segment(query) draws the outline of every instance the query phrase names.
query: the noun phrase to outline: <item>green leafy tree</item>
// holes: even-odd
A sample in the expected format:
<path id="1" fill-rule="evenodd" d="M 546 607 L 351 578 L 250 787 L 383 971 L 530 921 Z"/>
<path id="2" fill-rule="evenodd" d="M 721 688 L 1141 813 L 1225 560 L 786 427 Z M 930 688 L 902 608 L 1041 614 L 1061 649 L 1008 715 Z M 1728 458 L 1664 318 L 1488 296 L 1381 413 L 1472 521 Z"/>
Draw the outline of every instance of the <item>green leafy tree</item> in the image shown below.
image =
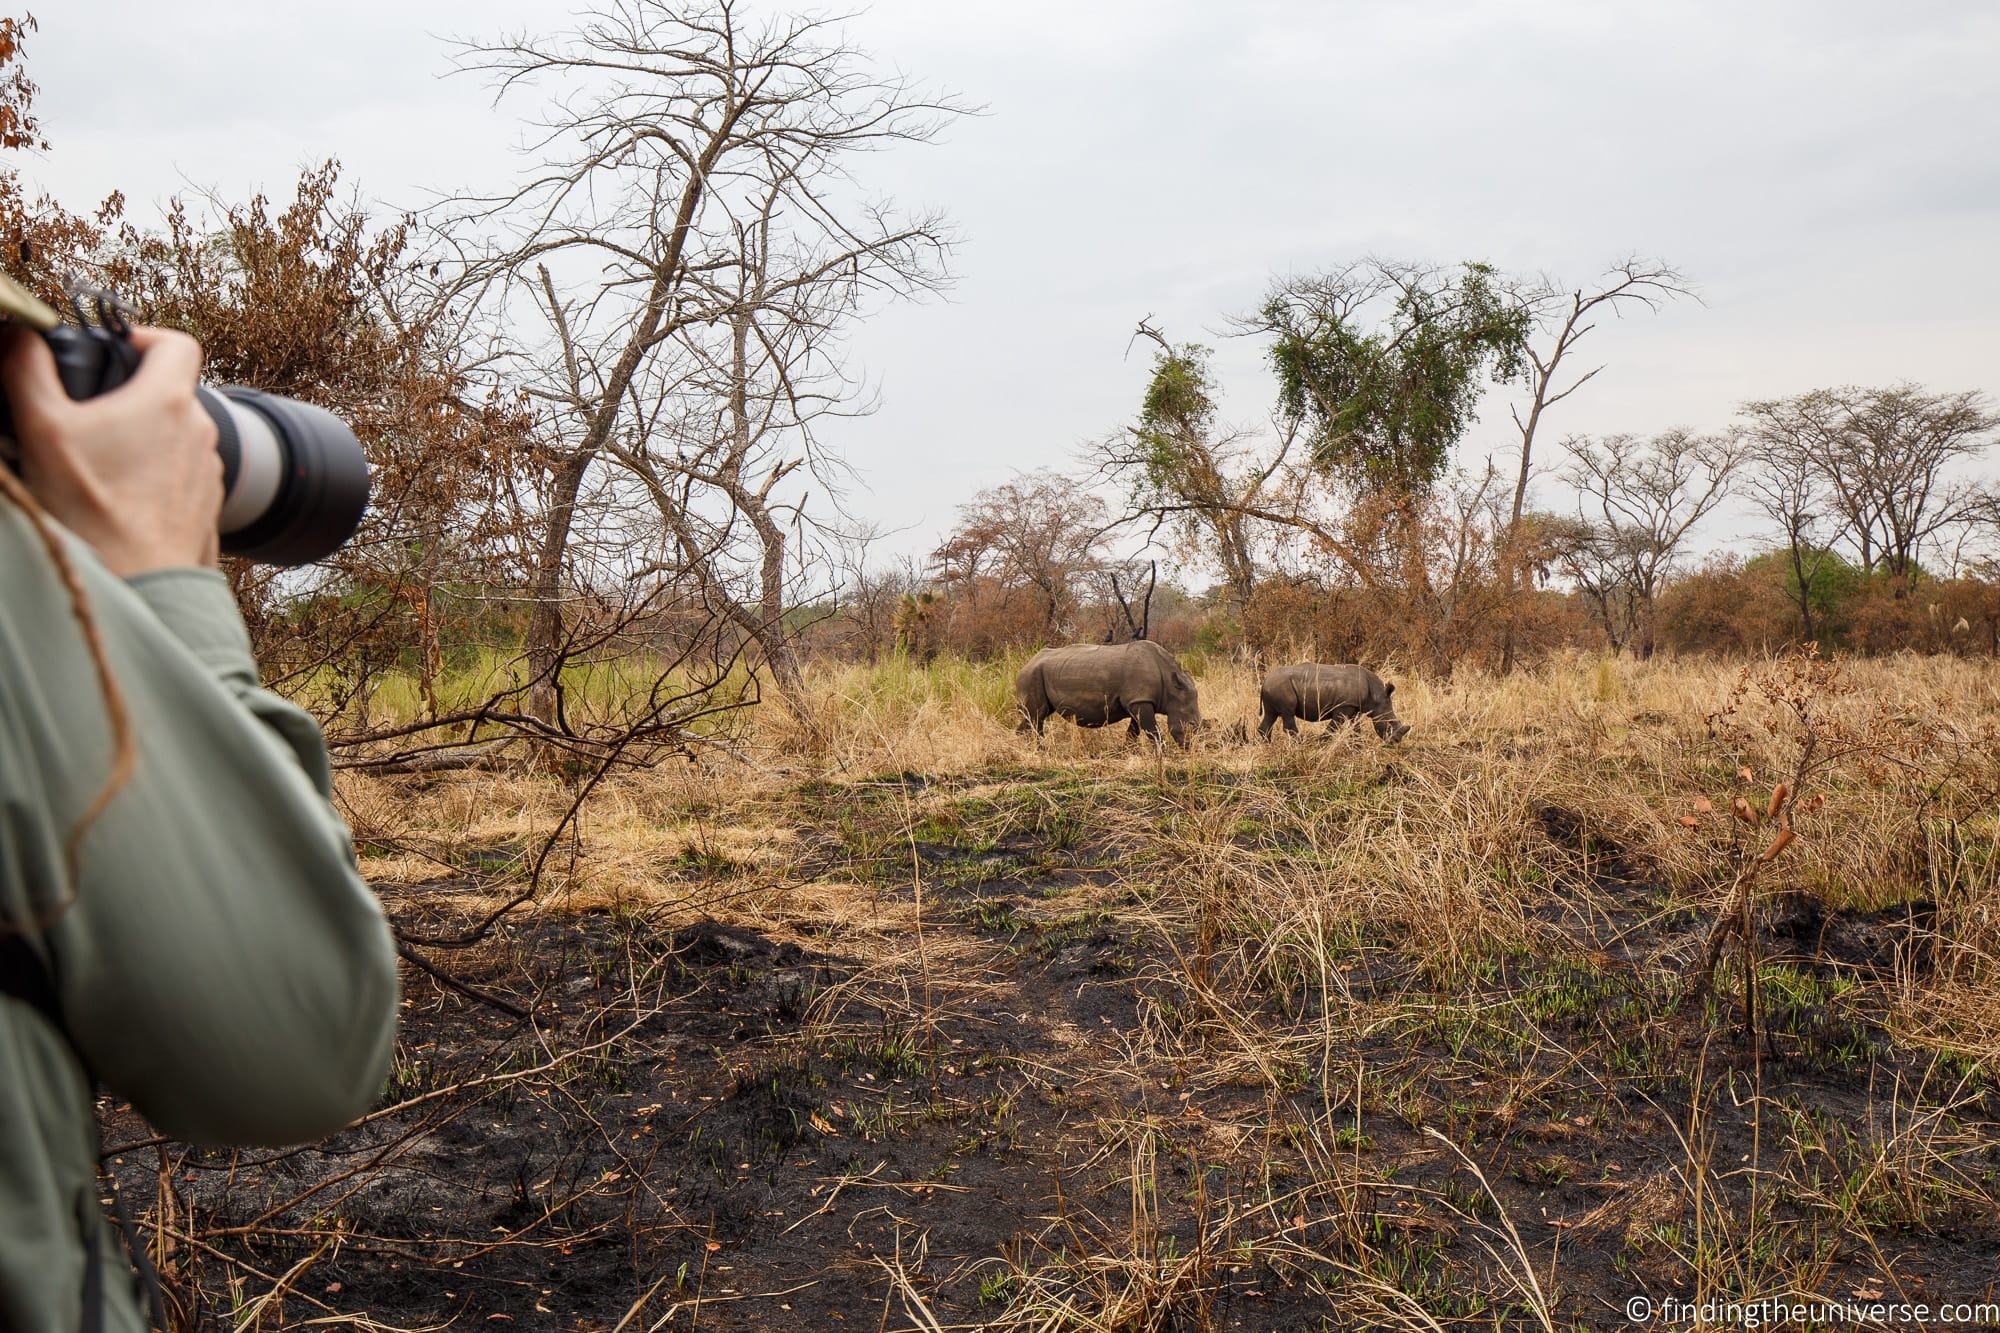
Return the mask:
<path id="1" fill-rule="evenodd" d="M 1837 634 L 1843 621 L 1843 612 L 1850 599 L 1867 584 L 1867 576 L 1838 552 L 1826 546 L 1803 544 L 1760 554 L 1750 559 L 1744 566 L 1746 574 L 1778 583 L 1795 607 L 1799 608 L 1805 637 L 1810 639 Z"/>
<path id="2" fill-rule="evenodd" d="M 1136 336 L 1152 339 L 1159 349 L 1136 422 L 1107 439 L 1096 451 L 1100 472 L 1124 483 L 1131 499 L 1127 520 L 1151 520 L 1155 535 L 1166 530 L 1186 552 L 1212 562 L 1221 572 L 1233 614 L 1241 615 L 1255 588 L 1255 529 L 1269 510 L 1269 492 L 1288 455 L 1285 447 L 1260 461 L 1246 448 L 1243 435 L 1220 426 L 1208 349 L 1192 343 L 1174 345 L 1150 323 L 1141 321 Z"/>
<path id="3" fill-rule="evenodd" d="M 1326 273 L 1288 279 L 1274 286 L 1257 318 L 1243 322 L 1247 331 L 1268 334 L 1281 417 L 1302 427 L 1315 462 L 1322 471 L 1364 491 L 1427 495 L 1447 468 L 1450 450 L 1471 424 L 1484 386 L 1523 374 L 1534 313 L 1487 264 L 1465 263 L 1455 268 L 1369 259 Z"/>

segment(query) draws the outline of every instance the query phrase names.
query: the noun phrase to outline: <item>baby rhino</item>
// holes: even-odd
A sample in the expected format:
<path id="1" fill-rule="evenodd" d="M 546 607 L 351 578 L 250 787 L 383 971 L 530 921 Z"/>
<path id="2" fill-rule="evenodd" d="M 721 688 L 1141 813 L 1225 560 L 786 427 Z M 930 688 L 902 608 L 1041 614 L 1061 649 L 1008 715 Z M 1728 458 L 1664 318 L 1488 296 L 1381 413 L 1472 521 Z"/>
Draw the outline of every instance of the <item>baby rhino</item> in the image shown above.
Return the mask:
<path id="1" fill-rule="evenodd" d="M 1392 744 L 1401 741 L 1411 728 L 1397 719 L 1392 701 L 1395 685 L 1384 682 L 1375 672 L 1359 666 L 1300 663 L 1274 668 L 1265 675 L 1260 690 L 1263 714 L 1258 733 L 1268 740 L 1274 723 L 1282 719 L 1288 733 L 1297 735 L 1299 719 L 1309 722 L 1327 721 L 1335 727 L 1366 715 L 1372 718 L 1378 737 Z"/>

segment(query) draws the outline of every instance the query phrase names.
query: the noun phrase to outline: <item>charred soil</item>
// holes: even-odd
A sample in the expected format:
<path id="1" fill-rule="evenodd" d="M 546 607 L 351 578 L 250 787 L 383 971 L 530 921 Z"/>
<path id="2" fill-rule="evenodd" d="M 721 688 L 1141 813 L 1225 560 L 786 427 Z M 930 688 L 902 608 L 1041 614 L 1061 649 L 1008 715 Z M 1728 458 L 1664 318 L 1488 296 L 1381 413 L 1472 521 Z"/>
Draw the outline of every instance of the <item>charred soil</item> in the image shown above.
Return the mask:
<path id="1" fill-rule="evenodd" d="M 1393 756 L 1355 741 L 1329 759 L 1294 747 L 1230 772 L 1171 758 L 1151 767 L 1021 766 L 798 783 L 759 797 L 758 819 L 782 832 L 782 856 L 693 851 L 656 869 L 681 894 L 586 909 L 532 904 L 470 947 L 424 953 L 462 985 L 525 1010 L 525 1021 L 410 969 L 396 1066 L 375 1115 L 326 1144 L 290 1152 L 205 1152 L 157 1143 L 122 1107 L 105 1108 L 120 1183 L 165 1230 L 161 1258 L 174 1294 L 249 1327 L 668 1329 L 990 1328 L 1176 1330 L 1623 1326 L 1627 1298 L 1794 1294 L 1992 1302 L 2000 1240 L 2000 1097 L 1982 1060 L 1909 1035 L 1898 1005 L 1937 959 L 1938 907 L 1921 892 L 1861 907 L 1797 886 L 1759 899 L 1755 955 L 1731 956 L 1709 997 L 1688 1004 L 1686 979 L 1714 909 L 1714 886 L 1657 862 L 1616 819 L 1562 791 L 1498 791 L 1455 862 L 1364 861 L 1408 812 L 1478 798 L 1476 756 L 1414 747 Z M 382 886 L 406 937 L 449 937 L 492 900 L 477 878 Z M 1392 901 L 1368 876 L 1432 876 L 1452 893 Z M 1738 998 L 1754 979 L 1763 1017 L 1749 1031 Z"/>

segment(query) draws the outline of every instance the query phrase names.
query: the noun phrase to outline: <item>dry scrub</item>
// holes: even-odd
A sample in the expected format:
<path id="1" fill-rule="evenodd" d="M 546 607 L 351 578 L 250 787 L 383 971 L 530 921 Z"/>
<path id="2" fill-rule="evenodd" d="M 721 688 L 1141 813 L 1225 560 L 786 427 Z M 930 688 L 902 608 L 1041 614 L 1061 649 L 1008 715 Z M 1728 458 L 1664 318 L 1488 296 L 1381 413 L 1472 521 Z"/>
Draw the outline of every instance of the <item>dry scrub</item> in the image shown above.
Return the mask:
<path id="1" fill-rule="evenodd" d="M 1220 661 L 1198 672 L 1210 727 L 1187 755 L 1056 724 L 1040 748 L 1013 731 L 1005 663 L 821 667 L 797 716 L 768 705 L 739 754 L 613 776 L 550 843 L 575 793 L 559 779 L 475 773 L 341 781 L 366 866 L 408 935 L 436 940 L 519 896 L 539 860 L 536 893 L 473 946 L 428 955 L 475 996 L 412 972 L 404 1049 L 382 1109 L 317 1166 L 183 1153 L 160 1158 L 171 1196 L 167 1270 L 250 1328 L 365 1311 L 386 1327 L 484 1321 L 563 1329 L 842 1327 L 1116 1330 L 1622 1326 L 1626 1296 L 1994 1299 L 1989 1259 L 2000 1239 L 2000 891 L 1995 887 L 2000 673 L 1981 663 L 1917 657 L 1846 665 L 1574 659 L 1510 677 L 1397 678 L 1410 741 L 1392 750 L 1362 731 L 1263 745 L 1230 740 L 1228 723 L 1255 718 L 1253 673 Z M 1708 990 L 1690 988 L 1717 921 L 1748 918 Z M 1795 836 L 1766 858 L 1782 814 Z M 531 1012 L 517 1023 L 477 993 Z"/>

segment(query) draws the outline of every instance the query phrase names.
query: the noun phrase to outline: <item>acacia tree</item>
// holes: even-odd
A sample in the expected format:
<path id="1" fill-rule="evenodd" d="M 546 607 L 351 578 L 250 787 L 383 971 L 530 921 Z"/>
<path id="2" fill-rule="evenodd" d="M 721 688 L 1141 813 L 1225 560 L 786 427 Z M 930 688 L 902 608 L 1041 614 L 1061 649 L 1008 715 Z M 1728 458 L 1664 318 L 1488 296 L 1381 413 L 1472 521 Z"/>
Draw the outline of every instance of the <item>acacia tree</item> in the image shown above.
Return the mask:
<path id="1" fill-rule="evenodd" d="M 1506 381 L 1521 371 L 1531 315 L 1487 264 L 1467 263 L 1454 268 L 1370 258 L 1327 272 L 1284 280 L 1273 287 L 1258 315 L 1238 322 L 1243 331 L 1269 337 L 1281 416 L 1301 427 L 1315 463 L 1326 475 L 1362 491 L 1383 491 L 1417 497 L 1427 494 L 1448 467 L 1450 450 L 1471 424 L 1486 381 Z"/>
<path id="2" fill-rule="evenodd" d="M 754 24 L 729 1 L 679 13 L 658 0 L 615 0 L 568 35 L 468 47 L 463 65 L 495 74 L 503 93 L 542 81 L 558 83 L 527 183 L 497 198 L 460 201 L 460 216 L 510 233 L 467 272 L 502 304 L 512 327 L 536 349 L 519 373 L 547 412 L 538 441 L 541 476 L 527 650 L 534 712 L 551 715 L 574 578 L 573 540 L 585 526 L 614 577 L 649 568 L 718 595 L 723 614 L 762 645 L 783 683 L 783 563 L 782 527 L 803 502 L 778 489 L 803 474 L 810 416 L 792 379 L 803 355 L 824 372 L 840 329 L 870 296 L 906 296 L 940 286 L 947 239 L 940 218 L 867 202 L 849 172 L 853 157 L 871 149 L 932 138 L 959 108 L 877 75 L 825 18 L 789 18 Z M 758 547 L 753 591 L 728 565 L 746 544 Z M 836 378 L 821 377 L 821 406 L 842 392 Z M 701 404 L 727 379 L 720 411 Z M 634 501 L 658 521 L 636 524 Z"/>
<path id="3" fill-rule="evenodd" d="M 1925 547 L 1947 530 L 1977 516 L 1986 499 L 1976 484 L 1950 476 L 1955 466 L 1983 455 L 2000 420 L 1979 391 L 1933 392 L 1907 381 L 1884 388 L 1836 390 L 1835 430 L 1810 437 L 1868 572 L 1880 567 L 1906 591 Z"/>
<path id="4" fill-rule="evenodd" d="M 1979 391 L 1935 392 L 1907 382 L 1880 388 L 1844 387 L 1749 403 L 1743 409 L 1766 466 L 1787 476 L 1793 507 L 1812 506 L 1832 539 L 1847 543 L 1864 573 L 1882 572 L 1895 580 L 1898 596 L 1908 589 L 1926 549 L 1942 541 L 1953 530 L 1976 522 L 1992 509 L 1992 493 L 1956 472 L 1988 451 L 2000 419 Z"/>
<path id="5" fill-rule="evenodd" d="M 1636 625 L 1635 596 L 1627 574 L 1630 564 L 1624 551 L 1631 539 L 1630 531 L 1594 521 L 1580 513 L 1575 515 L 1549 514 L 1533 516 L 1535 527 L 1551 565 L 1563 576 L 1595 614 L 1605 632 L 1607 644 L 1614 654 L 1622 650 Z"/>
<path id="6" fill-rule="evenodd" d="M 1782 534 L 1791 578 L 1787 590 L 1798 607 L 1803 640 L 1815 641 L 1819 629 L 1813 616 L 1823 574 L 1831 571 L 1837 512 L 1834 484 L 1818 462 L 1815 441 L 1829 430 L 1835 404 L 1828 395 L 1810 394 L 1791 399 L 1749 402 L 1741 409 L 1747 419 L 1747 449 L 1741 485 L 1749 497 Z"/>
<path id="7" fill-rule="evenodd" d="M 1578 580 L 1607 613 L 1607 630 L 1614 648 L 1628 640 L 1641 658 L 1652 656 L 1656 642 L 1656 602 L 1660 590 L 1681 553 L 1690 530 L 1721 503 L 1743 455 L 1743 443 L 1736 435 L 1702 435 L 1677 428 L 1644 440 L 1626 434 L 1597 438 L 1574 436 L 1564 442 L 1573 459 L 1567 475 L 1577 489 L 1581 527 L 1573 529 L 1559 547 L 1563 562 L 1572 572 L 1585 571 Z M 1625 632 L 1622 636 L 1612 614 L 1616 599 L 1625 603 Z"/>

